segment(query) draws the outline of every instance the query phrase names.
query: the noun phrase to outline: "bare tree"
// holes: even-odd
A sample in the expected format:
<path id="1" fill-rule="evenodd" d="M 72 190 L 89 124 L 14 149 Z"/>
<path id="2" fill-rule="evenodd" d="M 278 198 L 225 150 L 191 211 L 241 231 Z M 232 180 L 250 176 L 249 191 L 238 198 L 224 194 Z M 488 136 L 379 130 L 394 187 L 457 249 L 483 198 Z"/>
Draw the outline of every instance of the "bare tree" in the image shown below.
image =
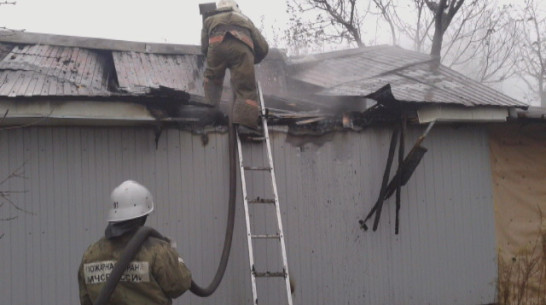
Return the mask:
<path id="1" fill-rule="evenodd" d="M 525 0 L 524 4 L 524 8 L 521 14 L 521 18 L 523 26 L 520 36 L 522 40 L 517 55 L 517 65 L 518 75 L 521 79 L 540 101 L 542 106 L 546 108 L 546 17 L 540 16 L 540 12 L 538 8 L 538 1 L 532 0 Z"/>
<path id="2" fill-rule="evenodd" d="M 369 10 L 369 3 L 368 8 L 364 7 L 359 9 L 359 5 L 365 1 L 353 0 L 294 0 L 288 3 L 288 12 L 291 17 L 291 25 L 288 36 L 290 40 L 289 44 L 294 45 L 313 45 L 316 41 L 338 42 L 336 43 L 344 42 L 350 44 L 354 43 L 360 47 L 364 45 L 361 28 L 364 20 Z"/>
<path id="3" fill-rule="evenodd" d="M 434 16 L 434 29 L 435 29 L 432 41 L 432 45 L 430 53 L 433 58 L 436 59 L 439 65 L 441 58 L 441 53 L 443 42 L 444 35 L 452 21 L 454 17 L 460 9 L 465 1 L 466 0 L 439 0 L 437 1 L 425 0 L 425 3 L 432 12 Z M 477 0 L 472 1 L 475 3 Z"/>
<path id="4" fill-rule="evenodd" d="M 444 33 L 445 44 L 442 50 L 442 64 L 455 69 L 464 71 L 478 81 L 485 83 L 494 83 L 503 81 L 510 77 L 514 74 L 515 61 L 513 59 L 513 55 L 518 45 L 518 39 L 521 28 L 520 22 L 511 15 L 513 10 L 510 5 L 499 6 L 494 2 L 472 2 L 461 9 L 457 17 L 453 20 L 451 29 Z"/>
<path id="5" fill-rule="evenodd" d="M 510 5 L 500 6 L 496 1 L 464 0 L 364 0 L 359 1 L 353 0 L 350 4 L 345 0 L 292 0 L 292 8 L 291 15 L 294 21 L 291 30 L 293 40 L 289 45 L 293 46 L 297 44 L 308 45 L 313 41 L 306 40 L 330 41 L 325 33 L 335 27 L 349 29 L 339 22 L 341 8 L 356 7 L 349 12 L 366 14 L 360 18 L 350 14 L 344 19 L 351 22 L 353 30 L 358 25 L 359 35 L 352 35 L 353 31 L 345 31 L 344 40 L 363 46 L 364 34 L 360 30 L 366 15 L 371 16 L 385 22 L 389 29 L 392 44 L 397 45 L 409 42 L 416 51 L 429 53 L 440 63 L 465 73 L 477 80 L 486 83 L 502 82 L 513 75 L 515 62 L 512 57 L 517 46 L 517 37 L 521 27 L 512 15 L 513 9 Z M 302 12 L 314 12 L 319 14 L 310 22 L 306 16 L 301 16 Z M 340 39 L 339 33 L 332 30 L 329 34 Z M 372 41 L 377 37 L 366 37 L 366 40 Z"/>
<path id="6" fill-rule="evenodd" d="M 429 34 L 433 24 L 434 24 L 434 18 L 432 14 L 427 14 L 425 0 L 413 0 L 416 12 L 416 21 L 415 28 L 411 31 L 411 27 L 405 27 L 410 29 L 404 31 L 409 34 L 414 44 L 414 49 L 422 53 L 424 44 L 427 38 L 431 38 Z"/>
<path id="7" fill-rule="evenodd" d="M 401 27 L 397 23 L 399 19 L 396 8 L 395 9 L 395 4 L 393 0 L 372 0 L 378 10 L 381 16 L 387 23 L 389 27 L 391 34 L 392 42 L 393 46 L 398 44 L 397 33 L 397 29 Z"/>
<path id="8" fill-rule="evenodd" d="M 413 0 L 414 18 L 409 20 L 400 19 L 395 10 L 387 13 L 389 20 L 398 20 L 396 24 L 401 35 L 405 35 L 413 42 L 413 46 L 416 51 L 422 52 L 429 47 L 431 55 L 447 66 L 462 71 L 481 82 L 488 83 L 500 82 L 512 76 L 515 63 L 512 56 L 517 46 L 517 39 L 520 28 L 519 24 L 511 14 L 513 10 L 511 5 L 500 6 L 496 1 L 475 1 L 457 2 L 453 1 L 445 3 L 444 13 L 441 17 L 438 12 L 441 2 L 436 3 L 428 0 Z M 439 19 L 443 20 L 439 31 Z M 433 54 L 438 52 L 440 46 L 440 56 Z M 372 0 L 376 2 L 388 0 Z"/>
<path id="9" fill-rule="evenodd" d="M 301 16 L 301 14 L 313 10 L 319 12 L 316 20 L 309 22 L 303 22 L 300 17 L 296 17 L 299 29 L 307 27 L 314 30 L 315 35 L 325 36 L 327 28 L 337 29 L 337 36 L 356 43 L 359 47 L 364 45 L 361 29 L 364 17 L 359 14 L 362 9 L 366 14 L 371 11 L 370 3 L 373 3 L 378 14 L 380 14 L 389 26 L 393 43 L 395 45 L 397 40 L 396 30 L 399 19 L 396 13 L 395 0 L 370 0 L 365 10 L 365 1 L 351 0 L 293 0 L 289 5 L 289 9 L 292 16 Z M 466 0 L 440 0 L 436 1 L 430 0 L 414 0 L 415 4 L 418 8 L 418 14 L 422 13 L 425 5 L 432 13 L 435 26 L 435 29 L 432 41 L 431 55 L 439 61 L 441 57 L 441 50 L 443 41 L 443 37 L 452 20 L 463 4 Z M 304 34 L 309 36 L 310 31 L 305 31 Z M 474 3 L 479 0 L 473 0 Z"/>

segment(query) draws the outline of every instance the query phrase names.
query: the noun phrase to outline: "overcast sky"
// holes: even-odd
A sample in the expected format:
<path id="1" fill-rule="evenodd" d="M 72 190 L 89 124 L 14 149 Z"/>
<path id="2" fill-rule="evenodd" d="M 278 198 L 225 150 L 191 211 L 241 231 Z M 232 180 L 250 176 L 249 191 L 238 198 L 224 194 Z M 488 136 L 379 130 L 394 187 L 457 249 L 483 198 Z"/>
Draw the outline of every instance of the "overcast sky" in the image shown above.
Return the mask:
<path id="1" fill-rule="evenodd" d="M 29 32 L 45 33 L 117 39 L 135 41 L 179 43 L 184 44 L 200 44 L 201 18 L 198 3 L 215 2 L 211 0 L 83 0 L 16 0 L 16 5 L 0 5 L 0 25 L 12 29 L 23 29 Z M 275 25 L 284 28 L 287 21 L 285 1 L 277 0 L 239 0 L 238 2 L 243 12 L 247 15 L 258 25 L 262 22 L 269 27 Z"/>

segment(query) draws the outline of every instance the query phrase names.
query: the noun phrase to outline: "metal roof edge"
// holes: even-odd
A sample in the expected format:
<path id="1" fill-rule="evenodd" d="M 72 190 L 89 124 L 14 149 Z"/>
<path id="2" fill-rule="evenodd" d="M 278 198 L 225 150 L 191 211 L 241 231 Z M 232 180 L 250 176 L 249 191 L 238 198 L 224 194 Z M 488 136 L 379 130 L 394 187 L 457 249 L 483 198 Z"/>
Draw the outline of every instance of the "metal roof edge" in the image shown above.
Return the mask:
<path id="1" fill-rule="evenodd" d="M 480 104 L 468 105 L 455 103 L 439 102 L 427 102 L 421 101 L 400 99 L 395 96 L 392 90 L 390 83 L 377 89 L 366 95 L 361 95 L 359 96 L 370 98 L 375 100 L 381 103 L 386 103 L 388 104 L 394 101 L 402 103 L 413 104 L 419 104 L 425 107 L 437 105 L 443 105 L 449 107 L 459 107 L 462 109 L 471 109 L 477 107 L 492 107 L 522 109 L 526 110 L 529 106 L 502 93 L 491 88 L 487 87 L 488 88 L 496 93 L 496 94 L 504 96 L 516 102 L 517 103 L 511 104 L 504 104 L 500 105 L 488 104 Z"/>
<path id="2" fill-rule="evenodd" d="M 153 43 L 88 37 L 62 35 L 41 33 L 26 32 L 20 31 L 5 30 L 0 32 L 0 42 L 19 44 L 27 44 L 50 45 L 110 51 L 150 53 L 172 55 L 202 55 L 200 45 L 195 45 L 160 43 Z M 286 52 L 281 49 L 271 48 L 269 53 L 266 59 L 281 59 L 286 61 Z"/>
<path id="3" fill-rule="evenodd" d="M 76 117 L 42 117 L 38 116 L 34 117 L 29 116 L 25 117 L 11 118 L 3 120 L 0 126 L 0 130 L 6 130 L 33 127 L 56 126 L 90 126 L 94 127 L 109 126 L 156 126 L 157 122 L 154 120 L 142 120 L 122 118 L 88 118 L 84 117 L 80 118 Z"/>
<path id="4" fill-rule="evenodd" d="M 153 122 L 156 120 L 150 113 L 145 105 L 135 103 L 119 101 L 80 101 L 76 100 L 71 102 L 61 101 L 48 101 L 44 102 L 28 101 L 24 102 L 16 101 L 0 100 L 0 125 L 9 125 L 14 121 L 28 121 L 35 122 L 31 125 L 41 125 L 41 122 L 48 122 L 58 120 L 119 121 Z"/>
<path id="5" fill-rule="evenodd" d="M 200 55 L 201 51 L 200 46 L 192 45 L 173 44 L 161 43 L 151 43 L 109 39 L 51 34 L 16 31 L 0 31 L 0 42 L 24 44 L 35 44 L 52 45 L 68 47 L 75 47 L 91 49 L 114 51 L 132 51 L 146 53 L 173 54 L 179 54 Z"/>
<path id="6" fill-rule="evenodd" d="M 303 65 L 333 58 L 341 58 L 351 56 L 369 51 L 376 49 L 389 48 L 395 48 L 401 50 L 405 52 L 416 54 L 420 56 L 427 57 L 431 57 L 428 54 L 406 49 L 396 45 L 381 44 L 379 45 L 367 46 L 348 49 L 337 50 L 328 52 L 289 57 L 289 64 L 294 66 Z"/>
<path id="7" fill-rule="evenodd" d="M 385 47 L 387 45 L 380 45 L 376 46 L 362 47 L 357 48 L 338 50 L 328 52 L 324 53 L 319 53 L 297 56 L 288 58 L 288 64 L 294 66 L 304 65 L 327 59 L 344 57 L 362 53 L 371 48 Z"/>
<path id="8" fill-rule="evenodd" d="M 440 68 L 447 74 L 451 74 L 450 77 L 458 78 L 467 81 L 471 81 L 475 86 L 480 88 L 480 90 L 489 92 L 492 94 L 500 95 L 512 101 L 514 103 L 511 105 L 501 105 L 503 106 L 516 107 L 524 109 L 528 109 L 529 105 L 510 96 L 502 92 L 473 79 L 465 75 L 464 74 L 446 66 L 442 65 Z"/>

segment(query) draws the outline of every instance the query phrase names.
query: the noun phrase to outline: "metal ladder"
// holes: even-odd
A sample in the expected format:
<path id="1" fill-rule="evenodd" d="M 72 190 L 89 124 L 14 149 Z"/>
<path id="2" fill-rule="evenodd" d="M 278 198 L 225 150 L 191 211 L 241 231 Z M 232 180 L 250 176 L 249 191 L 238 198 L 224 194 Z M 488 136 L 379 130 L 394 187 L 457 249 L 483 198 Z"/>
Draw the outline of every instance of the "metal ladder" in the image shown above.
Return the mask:
<path id="1" fill-rule="evenodd" d="M 251 166 L 244 164 L 243 159 L 242 141 L 237 131 L 237 140 L 241 181 L 245 215 L 248 247 L 253 300 L 254 305 L 258 305 L 258 299 L 256 278 L 284 278 L 286 287 L 287 305 L 293 305 L 292 300 L 290 280 L 288 269 L 285 240 L 283 230 L 280 207 L 274 168 L 265 108 L 262 91 L 258 82 L 258 90 L 261 107 L 262 118 L 263 138 L 255 138 L 254 140 L 266 145 L 268 166 Z M 259 239 L 274 240 L 278 240 L 278 245 L 280 245 L 280 255 L 282 258 L 282 270 L 278 271 L 258 271 L 259 267 L 255 266 L 254 249 L 254 242 Z M 253 234 L 251 226 L 250 217 L 249 205 L 256 207 L 261 206 L 274 205 L 276 214 L 276 226 L 277 232 L 274 234 Z M 270 175 L 272 191 L 274 198 L 268 199 L 259 196 L 252 199 L 248 197 L 247 186 L 246 173 L 251 171 L 271 174 Z"/>

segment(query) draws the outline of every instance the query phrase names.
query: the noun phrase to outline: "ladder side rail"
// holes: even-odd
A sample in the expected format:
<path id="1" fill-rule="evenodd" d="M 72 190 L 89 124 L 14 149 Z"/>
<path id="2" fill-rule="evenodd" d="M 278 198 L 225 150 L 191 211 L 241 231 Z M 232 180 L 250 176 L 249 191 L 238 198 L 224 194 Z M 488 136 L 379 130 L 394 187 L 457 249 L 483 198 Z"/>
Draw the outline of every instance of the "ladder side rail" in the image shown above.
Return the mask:
<path id="1" fill-rule="evenodd" d="M 266 142 L 267 152 L 269 165 L 271 169 L 271 181 L 274 195 L 277 220 L 280 238 L 281 254 L 283 262 L 283 267 L 285 275 L 285 279 L 287 295 L 288 305 L 292 305 L 292 300 L 289 274 L 287 257 L 287 253 L 285 244 L 284 233 L 282 222 L 277 186 L 271 147 L 266 115 L 265 105 L 263 97 L 263 94 L 260 83 L 258 81 L 258 90 L 262 111 L 262 125 Z"/>
<path id="2" fill-rule="evenodd" d="M 243 157 L 242 146 L 238 131 L 236 131 L 236 136 L 238 149 L 239 161 L 241 179 L 242 193 L 244 205 L 245 217 L 247 236 L 248 249 L 249 259 L 251 278 L 252 291 L 253 295 L 253 304 L 257 305 L 258 300 L 256 283 L 254 261 L 253 245 L 252 244 L 251 231 L 249 214 L 248 199 L 246 182 L 244 166 Z"/>

